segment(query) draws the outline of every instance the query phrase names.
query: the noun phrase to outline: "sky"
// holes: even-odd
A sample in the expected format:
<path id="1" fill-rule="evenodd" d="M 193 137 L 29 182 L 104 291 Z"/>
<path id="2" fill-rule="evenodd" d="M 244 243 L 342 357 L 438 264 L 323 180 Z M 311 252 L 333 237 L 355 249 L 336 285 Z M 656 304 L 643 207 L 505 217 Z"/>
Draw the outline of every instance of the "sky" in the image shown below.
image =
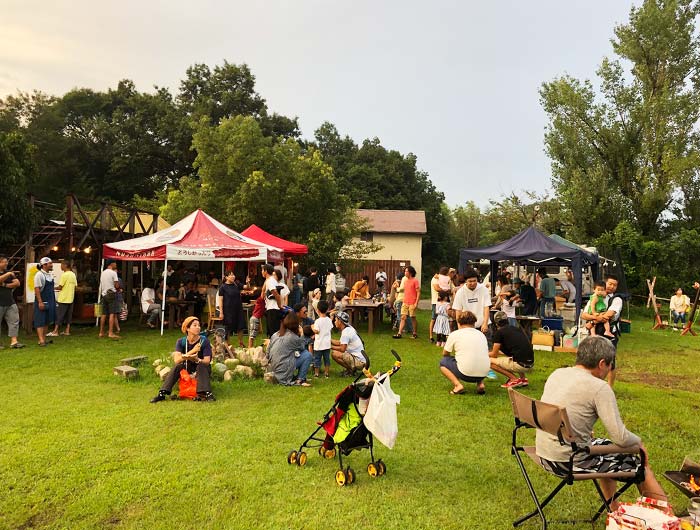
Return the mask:
<path id="1" fill-rule="evenodd" d="M 195 64 L 247 63 L 256 77 L 256 89 L 274 113 L 298 117 L 303 137 L 312 139 L 314 130 L 327 120 L 358 143 L 377 136 L 385 147 L 417 155 L 418 164 L 453 208 L 472 200 L 482 208 L 491 200 L 525 189 L 544 193 L 550 189 L 550 165 L 542 142 L 547 120 L 539 102 L 540 84 L 566 74 L 592 81 L 603 57 L 613 55 L 610 41 L 615 26 L 627 22 L 632 1 L 626 0 L 438 1 L 434 2 L 358 0 L 352 2 L 297 0 L 235 1 L 123 0 L 119 2 L 4 0 L 0 22 L 0 98 L 18 91 L 38 90 L 58 96 L 77 86 L 101 90 L 115 87 L 120 79 L 132 79 L 140 91 L 151 91 L 154 86 L 169 87 L 174 94 L 189 65 Z"/>

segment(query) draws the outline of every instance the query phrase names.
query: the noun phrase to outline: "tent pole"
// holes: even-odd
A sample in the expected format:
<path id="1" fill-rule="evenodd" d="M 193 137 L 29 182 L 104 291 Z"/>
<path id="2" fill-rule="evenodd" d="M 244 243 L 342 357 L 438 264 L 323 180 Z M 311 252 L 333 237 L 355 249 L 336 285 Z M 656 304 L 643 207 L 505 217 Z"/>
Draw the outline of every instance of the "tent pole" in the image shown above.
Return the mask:
<path id="1" fill-rule="evenodd" d="M 101 285 L 102 284 L 98 283 L 98 291 L 97 304 L 100 304 L 101 300 Z M 102 257 L 101 263 L 100 272 L 100 276 L 104 268 L 105 259 L 103 258 Z M 95 326 L 95 327 L 99 327 L 99 323 L 100 317 L 96 317 Z"/>
<path id="2" fill-rule="evenodd" d="M 161 337 L 164 332 L 164 322 L 165 310 L 166 296 L 167 278 L 167 274 L 164 275 L 163 288 L 162 302 L 161 313 Z M 167 271 L 168 262 L 167 255 L 166 256 L 164 266 L 164 270 Z"/>
<path id="3" fill-rule="evenodd" d="M 221 275 L 220 282 L 224 283 L 223 282 L 223 280 L 225 276 L 225 263 L 223 260 L 221 263 Z"/>

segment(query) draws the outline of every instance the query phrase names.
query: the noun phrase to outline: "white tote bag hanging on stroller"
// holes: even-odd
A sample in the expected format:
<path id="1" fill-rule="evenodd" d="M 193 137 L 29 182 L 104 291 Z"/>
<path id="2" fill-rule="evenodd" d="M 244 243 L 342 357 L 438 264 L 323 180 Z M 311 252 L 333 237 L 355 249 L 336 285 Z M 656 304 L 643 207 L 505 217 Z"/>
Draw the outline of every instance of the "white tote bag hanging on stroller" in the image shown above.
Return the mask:
<path id="1" fill-rule="evenodd" d="M 394 447 L 398 432 L 398 427 L 396 405 L 400 403 L 400 396 L 394 393 L 391 388 L 390 379 L 386 374 L 379 376 L 373 388 L 369 403 L 364 419 L 364 423 L 367 429 L 384 445 L 391 450 Z"/>

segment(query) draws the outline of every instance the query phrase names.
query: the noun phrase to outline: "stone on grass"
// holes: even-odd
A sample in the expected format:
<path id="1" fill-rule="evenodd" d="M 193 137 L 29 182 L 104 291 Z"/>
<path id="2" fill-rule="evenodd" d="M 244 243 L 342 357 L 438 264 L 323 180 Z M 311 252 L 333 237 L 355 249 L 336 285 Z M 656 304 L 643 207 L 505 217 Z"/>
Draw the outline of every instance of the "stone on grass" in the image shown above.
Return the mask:
<path id="1" fill-rule="evenodd" d="M 121 365 L 135 366 L 143 363 L 147 361 L 148 357 L 146 356 L 132 356 L 134 357 L 130 357 L 122 359 L 119 361 L 123 364 Z"/>
<path id="2" fill-rule="evenodd" d="M 227 370 L 224 374 L 223 376 L 223 380 L 226 381 L 231 381 L 233 377 L 234 373 L 232 370 Z"/>
<path id="3" fill-rule="evenodd" d="M 247 366 L 239 365 L 240 366 L 236 366 L 234 370 L 234 374 L 238 374 L 244 377 L 250 378 L 254 378 L 255 374 L 254 370 L 251 367 Z"/>
<path id="4" fill-rule="evenodd" d="M 240 360 L 238 359 L 225 359 L 224 363 L 229 369 L 233 369 L 240 364 Z"/>
<path id="5" fill-rule="evenodd" d="M 127 365 L 123 365 L 114 367 L 113 371 L 114 375 L 120 376 L 129 379 L 133 378 L 138 377 L 138 369 Z"/>
<path id="6" fill-rule="evenodd" d="M 165 380 L 165 379 L 168 375 L 170 373 L 171 369 L 170 367 L 163 367 L 159 373 L 158 374 L 161 380 Z"/>

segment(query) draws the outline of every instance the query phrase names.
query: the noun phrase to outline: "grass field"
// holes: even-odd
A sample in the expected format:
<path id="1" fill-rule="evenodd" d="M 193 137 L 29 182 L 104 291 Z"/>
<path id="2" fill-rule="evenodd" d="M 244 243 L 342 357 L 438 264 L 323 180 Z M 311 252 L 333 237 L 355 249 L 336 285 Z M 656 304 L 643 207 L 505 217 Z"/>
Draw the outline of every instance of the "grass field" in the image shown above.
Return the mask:
<path id="1" fill-rule="evenodd" d="M 148 365 L 139 380 L 127 382 L 112 375 L 112 368 L 123 357 L 145 353 L 152 361 L 172 350 L 178 334 L 170 332 L 164 336 L 126 324 L 121 342 L 98 339 L 94 328 L 75 328 L 72 337 L 60 337 L 48 348 L 29 346 L 22 350 L 2 349 L 4 402 L 0 410 L 0 528 L 212 528 L 321 529 L 345 526 L 390 529 L 505 529 L 532 504 L 508 446 L 513 419 L 501 380 L 487 382 L 487 395 L 449 396 L 450 385 L 438 372 L 439 349 L 427 343 L 427 312 L 419 313 L 420 339 L 392 340 L 387 326 L 365 339 L 375 369 L 389 369 L 391 347 L 398 350 L 405 362 L 391 384 L 400 397 L 398 439 L 394 451 L 377 444 L 375 453 L 387 463 L 387 476 L 372 479 L 365 473 L 369 455 L 366 451 L 352 453 L 348 460 L 359 477 L 354 485 L 342 489 L 333 483 L 337 460 L 327 461 L 312 453 L 305 468 L 288 466 L 285 456 L 308 436 L 348 380 L 340 378 L 335 367 L 329 380 L 314 380 L 312 388 L 283 388 L 257 380 L 214 383 L 215 403 L 178 402 L 148 403 L 161 384 Z M 619 377 L 616 389 L 622 414 L 629 428 L 643 437 L 656 472 L 678 468 L 685 454 L 698 455 L 700 338 L 664 331 L 651 331 L 651 317 L 633 313 L 633 334 L 624 335 L 619 350 Z M 548 511 L 555 517 L 584 516 L 593 511 L 595 495 L 591 484 L 579 484 L 561 494 Z M 540 396 L 545 379 L 554 368 L 571 364 L 572 354 L 539 353 L 527 395 Z M 677 508 L 686 508 L 685 498 L 661 478 Z M 549 487 L 556 481 L 535 469 L 536 487 Z"/>

